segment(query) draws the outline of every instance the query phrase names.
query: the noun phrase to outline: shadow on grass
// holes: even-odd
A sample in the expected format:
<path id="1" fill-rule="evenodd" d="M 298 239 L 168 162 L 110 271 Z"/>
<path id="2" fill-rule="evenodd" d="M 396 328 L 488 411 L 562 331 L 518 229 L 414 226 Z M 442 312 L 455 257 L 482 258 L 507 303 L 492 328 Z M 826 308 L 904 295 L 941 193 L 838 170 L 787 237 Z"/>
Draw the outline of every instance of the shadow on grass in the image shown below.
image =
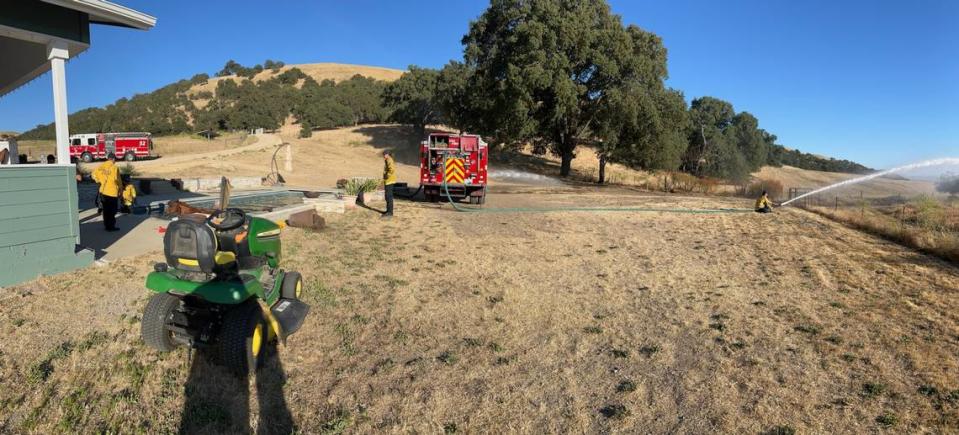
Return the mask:
<path id="1" fill-rule="evenodd" d="M 287 378 L 274 346 L 269 346 L 264 362 L 255 375 L 255 396 L 259 411 L 254 431 L 250 423 L 251 407 L 255 406 L 250 400 L 250 384 L 247 377 L 238 377 L 223 367 L 216 364 L 202 353 L 195 353 L 184 391 L 185 400 L 179 430 L 179 434 L 221 433 L 290 434 L 296 429 L 283 392 Z"/>

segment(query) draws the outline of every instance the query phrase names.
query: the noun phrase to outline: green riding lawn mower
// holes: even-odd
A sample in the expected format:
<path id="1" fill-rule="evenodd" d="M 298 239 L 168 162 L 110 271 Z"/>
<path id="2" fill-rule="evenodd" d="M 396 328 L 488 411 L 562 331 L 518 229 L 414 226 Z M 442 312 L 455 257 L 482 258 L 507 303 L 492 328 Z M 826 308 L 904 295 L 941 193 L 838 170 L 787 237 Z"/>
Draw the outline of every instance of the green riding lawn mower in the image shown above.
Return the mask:
<path id="1" fill-rule="evenodd" d="M 160 351 L 167 352 L 182 344 L 206 352 L 222 365 L 241 375 L 250 374 L 263 361 L 267 347 L 284 340 L 299 329 L 309 311 L 309 306 L 300 300 L 304 282 L 298 272 L 288 272 L 279 268 L 281 257 L 280 226 L 270 220 L 249 216 L 240 209 L 227 208 L 208 215 L 200 214 L 183 215 L 169 224 L 164 237 L 165 262 L 156 264 L 146 280 L 146 287 L 155 293 L 149 301 L 142 318 L 141 335 L 146 344 Z"/>

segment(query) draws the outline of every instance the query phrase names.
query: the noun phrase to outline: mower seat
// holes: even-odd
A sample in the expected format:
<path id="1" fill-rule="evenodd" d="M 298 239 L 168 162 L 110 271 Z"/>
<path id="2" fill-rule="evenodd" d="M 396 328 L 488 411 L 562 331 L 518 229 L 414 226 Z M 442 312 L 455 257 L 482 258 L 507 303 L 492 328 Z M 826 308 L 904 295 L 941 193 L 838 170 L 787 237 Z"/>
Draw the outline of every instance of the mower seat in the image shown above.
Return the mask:
<path id="1" fill-rule="evenodd" d="M 235 269 L 236 263 L 236 253 L 229 251 L 219 251 L 218 241 L 215 232 L 206 224 L 204 215 L 192 214 L 183 216 L 169 224 L 164 239 L 164 252 L 168 265 L 175 269 L 193 272 L 208 273 L 216 273 Z"/>

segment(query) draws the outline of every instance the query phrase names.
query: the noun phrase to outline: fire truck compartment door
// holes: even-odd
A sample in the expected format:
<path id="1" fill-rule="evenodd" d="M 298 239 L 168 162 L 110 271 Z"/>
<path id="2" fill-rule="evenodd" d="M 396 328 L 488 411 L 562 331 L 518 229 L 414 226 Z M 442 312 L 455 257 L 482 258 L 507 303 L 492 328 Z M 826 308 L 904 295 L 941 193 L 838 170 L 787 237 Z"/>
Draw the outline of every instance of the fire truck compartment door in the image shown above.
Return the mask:
<path id="1" fill-rule="evenodd" d="M 114 153 L 115 155 L 116 149 L 115 140 L 111 137 L 107 137 L 105 141 L 105 152 L 108 153 Z"/>
<path id="2" fill-rule="evenodd" d="M 461 139 L 462 147 L 463 151 L 470 152 L 475 151 L 477 144 L 477 137 L 464 137 Z"/>

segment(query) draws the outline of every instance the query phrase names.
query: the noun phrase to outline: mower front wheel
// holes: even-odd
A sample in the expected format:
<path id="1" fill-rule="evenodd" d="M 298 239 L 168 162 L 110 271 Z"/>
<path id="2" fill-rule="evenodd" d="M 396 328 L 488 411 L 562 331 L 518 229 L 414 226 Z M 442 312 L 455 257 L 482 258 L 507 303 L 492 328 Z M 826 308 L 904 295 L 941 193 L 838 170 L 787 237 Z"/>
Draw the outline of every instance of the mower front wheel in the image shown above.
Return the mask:
<path id="1" fill-rule="evenodd" d="M 175 310 L 179 307 L 180 299 L 168 293 L 157 293 L 151 297 L 145 309 L 141 323 L 141 336 L 144 342 L 149 346 L 163 352 L 168 352 L 173 350 L 177 345 L 166 325 Z"/>
<path id="2" fill-rule="evenodd" d="M 229 310 L 224 317 L 220 336 L 218 353 L 221 364 L 238 375 L 243 376 L 255 371 L 257 367 L 262 360 L 269 342 L 269 327 L 264 320 L 262 311 L 258 303 L 251 299 Z"/>
<path id="3" fill-rule="evenodd" d="M 281 297 L 285 299 L 294 299 L 299 300 L 302 293 L 302 275 L 298 272 L 287 272 L 284 277 L 281 286 Z"/>

